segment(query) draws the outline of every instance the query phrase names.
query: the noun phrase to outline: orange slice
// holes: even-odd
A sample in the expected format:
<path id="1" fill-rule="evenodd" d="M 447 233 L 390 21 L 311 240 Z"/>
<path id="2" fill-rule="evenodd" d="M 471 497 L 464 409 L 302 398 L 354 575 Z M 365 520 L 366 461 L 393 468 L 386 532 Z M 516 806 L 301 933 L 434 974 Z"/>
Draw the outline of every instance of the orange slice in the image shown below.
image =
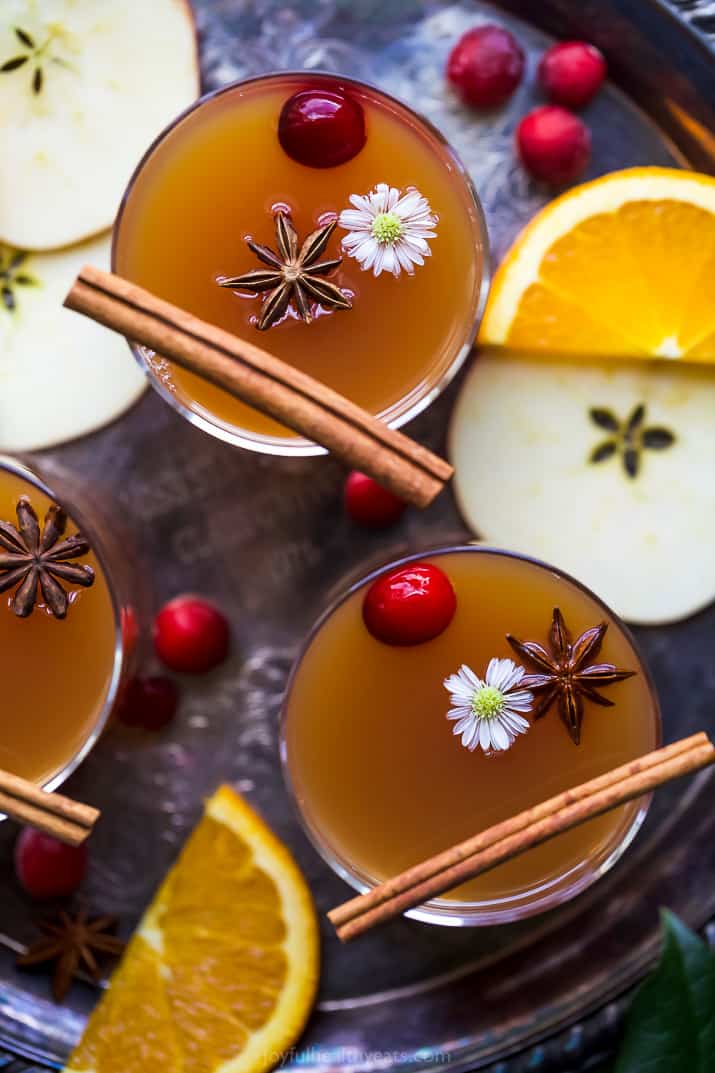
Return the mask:
<path id="1" fill-rule="evenodd" d="M 549 204 L 524 229 L 495 275 L 479 341 L 537 351 L 672 358 L 715 362 L 715 305 L 711 299 L 715 288 L 715 179 L 705 175 L 668 168 L 644 167 L 615 172 L 572 189 Z"/>
<path id="2" fill-rule="evenodd" d="M 319 943 L 315 911 L 305 882 L 290 854 L 243 799 L 227 787 L 221 787 L 207 803 L 205 814 L 145 915 L 66 1069 L 91 1073 L 260 1073 L 279 1062 L 281 1054 L 297 1040 L 312 1007 L 318 982 Z"/>

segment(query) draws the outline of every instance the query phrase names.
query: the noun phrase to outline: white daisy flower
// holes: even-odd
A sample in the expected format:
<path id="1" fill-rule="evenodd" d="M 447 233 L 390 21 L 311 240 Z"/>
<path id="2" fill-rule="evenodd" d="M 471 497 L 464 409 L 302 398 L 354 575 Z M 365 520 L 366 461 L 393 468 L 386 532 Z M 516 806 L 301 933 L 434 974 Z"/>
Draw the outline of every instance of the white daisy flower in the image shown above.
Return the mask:
<path id="1" fill-rule="evenodd" d="M 453 705 L 446 718 L 456 721 L 452 734 L 461 735 L 462 744 L 472 752 L 479 746 L 485 753 L 506 750 L 512 745 L 517 736 L 528 731 L 531 724 L 518 713 L 530 711 L 534 696 L 530 691 L 516 689 L 526 673 L 523 667 L 517 665 L 510 659 L 493 658 L 489 661 L 484 682 L 466 665 L 444 680 L 444 685 L 451 695 Z"/>
<path id="2" fill-rule="evenodd" d="M 362 270 L 371 270 L 376 277 L 383 271 L 390 271 L 397 278 L 403 268 L 408 274 L 414 274 L 414 265 L 424 265 L 424 258 L 431 255 L 428 240 L 435 238 L 438 218 L 431 210 L 428 200 L 412 187 L 403 192 L 385 183 L 378 183 L 374 190 L 363 196 L 352 194 L 349 199 L 354 208 L 341 211 L 337 224 L 349 232 L 341 242 L 346 254 L 358 260 Z"/>

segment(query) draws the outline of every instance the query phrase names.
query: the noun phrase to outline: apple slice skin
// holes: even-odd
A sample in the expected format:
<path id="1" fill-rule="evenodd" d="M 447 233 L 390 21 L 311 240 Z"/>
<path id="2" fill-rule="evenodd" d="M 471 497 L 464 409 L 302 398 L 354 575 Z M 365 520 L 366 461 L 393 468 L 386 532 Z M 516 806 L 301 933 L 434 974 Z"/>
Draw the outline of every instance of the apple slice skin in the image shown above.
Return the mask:
<path id="1" fill-rule="evenodd" d="M 63 300 L 80 268 L 87 263 L 109 268 L 111 238 L 107 235 L 59 252 L 27 254 L 15 271 L 24 281 L 12 287 L 12 310 L 0 301 L 0 451 L 25 451 L 50 447 L 93 431 L 118 417 L 139 398 L 148 384 L 122 337 L 62 307 Z M 0 254 L 5 265 L 13 255 L 0 245 Z"/>
<path id="2" fill-rule="evenodd" d="M 28 58 L 20 67 L 0 73 L 0 157 L 0 240 L 22 249 L 45 250 L 69 245 L 110 228 L 125 188 L 139 159 L 155 136 L 199 95 L 200 85 L 196 32 L 188 0 L 44 0 L 40 6 L 27 0 L 2 0 L 0 19 L 0 65 L 25 54 Z M 17 27 L 38 46 L 50 42 L 39 61 L 17 36 Z M 42 71 L 41 90 L 35 92 L 33 79 L 39 66 Z"/>
<path id="3" fill-rule="evenodd" d="M 710 370 L 654 362 L 649 364 L 581 364 L 486 356 L 478 357 L 464 382 L 451 419 L 448 450 L 455 469 L 454 487 L 458 505 L 467 524 L 487 542 L 550 562 L 584 583 L 627 621 L 642 624 L 665 624 L 682 619 L 706 607 L 715 597 L 715 556 L 711 551 L 715 525 L 715 381 Z M 645 426 L 670 429 L 676 440 L 666 449 L 643 449 L 636 478 L 627 476 L 620 451 L 596 463 L 588 459 L 610 436 L 588 413 L 594 408 L 608 410 L 623 422 L 641 402 L 645 407 Z"/>

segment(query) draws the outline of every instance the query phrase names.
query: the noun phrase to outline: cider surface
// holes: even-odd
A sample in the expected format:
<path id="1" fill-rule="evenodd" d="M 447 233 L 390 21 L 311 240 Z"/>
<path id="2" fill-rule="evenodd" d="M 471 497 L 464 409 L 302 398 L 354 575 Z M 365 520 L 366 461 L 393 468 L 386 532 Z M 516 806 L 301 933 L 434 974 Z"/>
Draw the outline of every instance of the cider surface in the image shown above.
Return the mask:
<path id="1" fill-rule="evenodd" d="M 366 876 L 380 881 L 526 808 L 658 747 L 658 713 L 638 656 L 626 634 L 586 592 L 546 568 L 508 555 L 473 549 L 424 557 L 446 571 L 457 593 L 457 610 L 449 627 L 432 642 L 404 648 L 381 644 L 368 633 L 361 616 L 365 586 L 348 596 L 318 629 L 297 671 L 286 705 L 285 736 L 288 766 L 295 793 L 308 820 L 340 857 Z M 602 690 L 615 704 L 609 709 L 586 701 L 580 746 L 573 743 L 555 705 L 531 726 L 507 751 L 487 756 L 479 750 L 468 752 L 445 717 L 451 705 L 442 681 L 466 662 L 482 679 L 492 656 L 518 659 L 505 640 L 506 633 L 547 646 L 552 610 L 559 606 L 573 638 L 605 619 L 609 625 L 599 659 L 639 674 Z M 562 835 L 460 887 L 452 898 L 496 901 L 550 885 L 614 847 L 635 817 L 638 805 L 633 802 Z"/>
<path id="2" fill-rule="evenodd" d="M 38 782 L 45 782 L 71 760 L 90 734 L 103 707 L 112 678 L 115 640 L 115 617 L 105 575 L 92 552 L 79 560 L 96 570 L 93 587 L 74 591 L 66 619 L 58 620 L 43 606 L 41 593 L 31 615 L 21 620 L 9 607 L 13 592 L 0 593 L 0 671 L 2 683 L 2 701 L 0 705 L 0 768 Z M 6 471 L 0 469 L 0 518 L 16 524 L 15 508 L 20 495 L 27 495 L 36 511 L 41 525 L 50 502 L 35 486 Z M 68 536 L 78 530 L 70 518 L 66 531 Z"/>
<path id="3" fill-rule="evenodd" d="M 475 204 L 455 163 L 439 138 L 406 110 L 368 89 L 349 88 L 366 113 L 367 143 L 354 159 L 334 168 L 306 167 L 287 157 L 276 133 L 281 108 L 294 92 L 317 84 L 309 75 L 258 80 L 216 95 L 185 116 L 149 155 L 130 190 L 116 232 L 115 263 L 118 272 L 202 318 L 243 337 L 324 382 L 374 413 L 385 413 L 447 369 L 470 335 L 478 302 L 485 257 Z M 352 295 L 352 311 L 321 311 L 310 325 L 293 316 L 262 333 L 253 324 L 262 300 L 217 286 L 217 276 L 236 276 L 262 266 L 246 245 L 245 236 L 276 250 L 272 206 L 288 207 L 301 240 L 317 227 L 321 216 L 348 208 L 350 194 L 367 194 L 380 181 L 403 190 L 413 185 L 428 199 L 439 220 L 430 258 L 411 275 L 383 273 L 376 278 L 347 256 L 330 280 Z M 287 429 L 190 373 L 160 361 L 158 376 L 193 410 L 207 412 L 223 424 L 270 436 L 292 436 Z M 347 232 L 337 228 L 323 257 L 328 260 L 340 255 L 340 240 Z"/>

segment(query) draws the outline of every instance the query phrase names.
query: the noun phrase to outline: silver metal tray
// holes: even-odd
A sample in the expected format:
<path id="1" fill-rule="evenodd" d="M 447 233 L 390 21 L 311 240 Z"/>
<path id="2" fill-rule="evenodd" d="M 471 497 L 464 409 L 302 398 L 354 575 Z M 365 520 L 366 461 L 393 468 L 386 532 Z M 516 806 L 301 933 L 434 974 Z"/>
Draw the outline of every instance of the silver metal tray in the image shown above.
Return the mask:
<path id="1" fill-rule="evenodd" d="M 153 736 L 121 727 L 110 731 L 68 785 L 68 791 L 103 808 L 104 817 L 93 840 L 92 867 L 86 891 L 93 908 L 120 914 L 126 932 L 131 929 L 200 813 L 202 799 L 223 779 L 235 783 L 294 848 L 322 913 L 348 893 L 317 856 L 299 829 L 281 782 L 276 744 L 278 707 L 293 654 L 332 586 L 362 563 L 466 535 L 449 492 L 422 515 L 410 510 L 397 530 L 376 536 L 357 531 L 342 514 L 340 467 L 330 459 L 280 460 L 234 451 L 190 427 L 150 392 L 128 416 L 100 433 L 45 455 L 104 487 L 133 526 L 145 553 L 157 601 L 183 591 L 197 591 L 222 603 L 234 623 L 235 647 L 231 661 L 210 677 L 185 683 L 179 718 L 166 732 Z M 660 792 L 635 846 L 611 874 L 568 906 L 515 926 L 458 931 L 401 921 L 344 949 L 325 926 L 320 1001 L 299 1050 L 286 1064 L 304 1070 L 430 1070 L 449 1063 L 452 1072 L 494 1065 L 493 1070 L 579 1069 L 611 1041 L 618 1007 L 608 1004 L 640 978 L 657 953 L 658 907 L 668 905 L 696 927 L 715 914 L 715 779 L 706 777 Z M 584 36 L 602 45 L 630 97 L 611 85 L 589 109 L 595 144 L 591 176 L 622 166 L 679 162 L 710 170 L 712 161 L 696 130 L 712 127 L 712 57 L 694 21 L 707 28 L 709 3 L 680 0 L 681 17 L 655 0 L 608 0 L 574 5 L 570 0 L 505 5 L 544 28 L 482 3 L 430 3 L 420 0 L 201 0 L 198 10 L 205 88 L 270 69 L 306 67 L 333 70 L 375 82 L 424 112 L 443 129 L 471 170 L 485 205 L 495 254 L 499 257 L 521 226 L 549 197 L 512 160 L 512 129 L 534 94 L 528 77 L 507 110 L 480 119 L 459 108 L 445 91 L 442 70 L 448 48 L 462 30 L 480 20 L 499 19 L 514 29 L 530 54 L 530 71 L 552 33 Z M 712 655 L 715 607 L 676 627 L 636 631 L 661 693 L 666 741 L 713 723 L 715 691 Z M 60 1065 L 80 1033 L 98 992 L 79 983 L 61 1008 L 51 1002 L 46 977 L 18 973 L 10 949 L 0 949 L 0 1043 L 36 1061 Z M 11 864 L 12 826 L 0 825 L 0 934 L 17 947 L 33 939 L 33 912 L 14 881 Z M 415 436 L 439 451 L 458 383 L 411 428 Z"/>

